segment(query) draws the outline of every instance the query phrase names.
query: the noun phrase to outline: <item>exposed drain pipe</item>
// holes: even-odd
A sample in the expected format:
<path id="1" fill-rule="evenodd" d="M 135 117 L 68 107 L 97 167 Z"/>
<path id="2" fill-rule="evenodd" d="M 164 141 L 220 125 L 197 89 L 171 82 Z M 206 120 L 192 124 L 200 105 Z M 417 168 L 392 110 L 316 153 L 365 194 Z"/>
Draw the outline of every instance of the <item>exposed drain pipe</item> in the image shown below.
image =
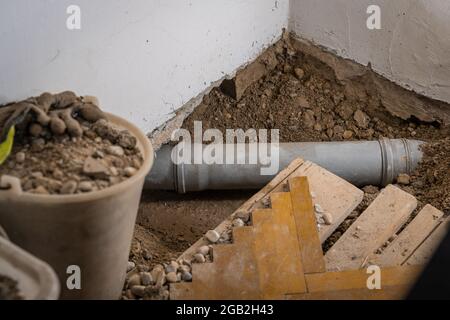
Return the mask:
<path id="1" fill-rule="evenodd" d="M 330 142 L 279 143 L 279 169 L 276 174 L 266 175 L 261 175 L 261 168 L 268 167 L 260 163 L 258 157 L 258 164 L 230 164 L 226 165 L 218 164 L 209 165 L 205 164 L 174 164 L 171 156 L 173 147 L 165 145 L 157 152 L 154 167 L 146 179 L 146 188 L 156 190 L 172 190 L 182 193 L 207 190 L 246 189 L 259 189 L 272 180 L 277 173 L 285 168 L 296 158 L 302 158 L 313 162 L 321 166 L 357 186 L 373 185 L 385 186 L 393 182 L 398 175 L 402 173 L 411 174 L 417 166 L 423 156 L 419 146 L 424 142 L 415 140 L 398 139 L 392 140 L 384 138 L 378 141 Z M 236 152 L 237 145 L 234 145 L 235 153 L 239 159 L 248 161 L 251 156 L 255 156 L 249 145 L 245 145 L 243 152 Z M 223 145 L 224 151 L 228 145 Z M 202 145 L 200 150 L 206 146 Z"/>

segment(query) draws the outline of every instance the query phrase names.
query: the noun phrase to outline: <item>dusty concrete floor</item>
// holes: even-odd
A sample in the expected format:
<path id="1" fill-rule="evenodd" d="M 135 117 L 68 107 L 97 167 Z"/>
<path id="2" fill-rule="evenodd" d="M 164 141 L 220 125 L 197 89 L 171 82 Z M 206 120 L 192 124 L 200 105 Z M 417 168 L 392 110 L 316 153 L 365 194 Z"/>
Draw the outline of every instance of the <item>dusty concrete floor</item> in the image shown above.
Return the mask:
<path id="1" fill-rule="evenodd" d="M 219 224 L 257 191 L 250 191 L 212 191 L 182 195 L 171 192 L 157 191 L 144 191 L 139 210 L 135 235 L 131 255 L 132 259 L 139 264 L 153 265 L 160 263 L 165 263 L 177 257 L 193 244 L 209 230 L 214 228 Z"/>

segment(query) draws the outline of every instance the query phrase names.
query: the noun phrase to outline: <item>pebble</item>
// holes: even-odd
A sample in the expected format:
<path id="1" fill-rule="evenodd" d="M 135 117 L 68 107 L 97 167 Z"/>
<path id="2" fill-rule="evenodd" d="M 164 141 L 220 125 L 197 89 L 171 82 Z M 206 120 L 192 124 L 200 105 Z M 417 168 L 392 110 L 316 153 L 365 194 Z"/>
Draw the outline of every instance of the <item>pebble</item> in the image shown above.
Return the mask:
<path id="1" fill-rule="evenodd" d="M 244 221 L 238 218 L 236 219 L 234 219 L 232 223 L 234 228 L 244 227 L 245 225 Z"/>
<path id="2" fill-rule="evenodd" d="M 235 217 L 240 219 L 246 223 L 250 220 L 250 213 L 246 211 L 245 211 L 241 210 L 243 211 L 238 211 L 235 215 Z"/>
<path id="3" fill-rule="evenodd" d="M 171 272 L 166 275 L 167 282 L 168 281 L 170 283 L 174 283 L 178 282 L 178 277 L 176 273 L 175 272 Z"/>
<path id="4" fill-rule="evenodd" d="M 73 180 L 69 180 L 68 182 L 64 183 L 64 184 L 61 189 L 60 192 L 62 195 L 70 195 L 75 193 L 77 189 L 78 185 L 78 183 L 77 182 Z"/>
<path id="5" fill-rule="evenodd" d="M 375 194 L 379 192 L 379 188 L 375 186 L 365 186 L 363 189 L 364 192 L 368 194 Z"/>
<path id="6" fill-rule="evenodd" d="M 132 287 L 141 285 L 141 279 L 140 275 L 136 273 L 131 276 L 130 277 L 128 280 L 128 288 L 132 288 Z"/>
<path id="7" fill-rule="evenodd" d="M 56 168 L 55 168 L 52 173 L 53 177 L 58 180 L 63 180 L 64 176 L 64 173 L 60 170 Z"/>
<path id="8" fill-rule="evenodd" d="M 105 156 L 105 155 L 102 151 L 98 150 L 96 150 L 93 154 L 92 156 L 95 158 L 100 159 L 104 158 Z"/>
<path id="9" fill-rule="evenodd" d="M 47 195 L 49 194 L 48 190 L 44 187 L 43 186 L 39 186 L 33 190 L 32 193 L 37 194 L 43 195 Z"/>
<path id="10" fill-rule="evenodd" d="M 179 269 L 171 265 L 167 265 L 169 266 L 166 266 L 165 271 L 167 274 L 170 273 L 175 272 Z"/>
<path id="11" fill-rule="evenodd" d="M 326 212 L 322 214 L 322 218 L 323 218 L 325 224 L 328 225 L 332 225 L 333 223 L 333 217 L 330 213 Z"/>
<path id="12" fill-rule="evenodd" d="M 363 129 L 365 129 L 368 127 L 370 120 L 369 116 L 367 114 L 360 110 L 357 110 L 354 114 L 354 119 L 359 127 Z"/>
<path id="13" fill-rule="evenodd" d="M 202 256 L 206 256 L 208 255 L 210 251 L 210 247 L 208 246 L 203 246 L 199 248 L 198 247 L 197 253 L 204 255 Z"/>
<path id="14" fill-rule="evenodd" d="M 305 74 L 304 70 L 300 68 L 295 68 L 294 71 L 295 74 L 298 79 L 300 80 L 304 78 Z"/>
<path id="15" fill-rule="evenodd" d="M 400 174 L 397 178 L 397 183 L 403 185 L 409 185 L 411 181 L 410 176 L 406 174 Z"/>
<path id="16" fill-rule="evenodd" d="M 92 157 L 88 157 L 85 161 L 83 167 L 83 171 L 86 175 L 99 179 L 107 179 L 109 176 L 109 171 L 107 167 L 101 160 L 95 159 Z"/>
<path id="17" fill-rule="evenodd" d="M 346 130 L 345 132 L 344 130 L 343 137 L 343 138 L 347 140 L 352 138 L 354 133 L 352 131 L 348 130 Z"/>
<path id="18" fill-rule="evenodd" d="M 110 174 L 113 176 L 118 176 L 119 174 L 118 169 L 115 167 L 110 167 Z"/>
<path id="19" fill-rule="evenodd" d="M 218 232 L 214 230 L 211 230 L 207 232 L 205 236 L 207 240 L 211 242 L 212 243 L 217 243 L 220 238 L 220 236 Z"/>
<path id="20" fill-rule="evenodd" d="M 155 286 L 159 287 L 159 288 L 163 286 L 166 281 L 166 276 L 164 270 L 159 268 L 155 267 L 151 273 L 152 277 L 155 282 Z"/>
<path id="21" fill-rule="evenodd" d="M 106 149 L 106 153 L 110 154 L 111 155 L 120 157 L 125 155 L 123 148 L 119 146 L 110 146 Z"/>
<path id="22" fill-rule="evenodd" d="M 150 273 L 148 272 L 142 272 L 140 276 L 142 285 L 147 286 L 151 285 L 154 282 L 152 277 Z"/>
<path id="23" fill-rule="evenodd" d="M 136 266 L 136 264 L 132 261 L 128 261 L 127 268 L 127 272 L 129 272 L 135 268 Z"/>
<path id="24" fill-rule="evenodd" d="M 321 206 L 320 204 L 315 204 L 314 207 L 316 212 L 319 213 L 323 214 L 325 212 Z"/>
<path id="25" fill-rule="evenodd" d="M 145 292 L 146 288 L 145 286 L 138 285 L 136 286 L 131 287 L 131 291 L 135 296 L 139 297 L 143 297 L 145 296 Z"/>
<path id="26" fill-rule="evenodd" d="M 124 169 L 124 172 L 125 176 L 130 177 L 134 176 L 137 172 L 138 171 L 134 168 L 132 167 L 128 167 Z"/>
<path id="27" fill-rule="evenodd" d="M 192 274 L 189 272 L 185 272 L 181 274 L 181 279 L 182 281 L 186 281 L 187 282 L 192 281 Z"/>
<path id="28" fill-rule="evenodd" d="M 204 255 L 200 253 L 196 253 L 198 254 L 194 255 L 194 260 L 198 263 L 205 263 L 206 261 L 206 259 Z"/>
<path id="29" fill-rule="evenodd" d="M 78 186 L 78 189 L 82 192 L 89 192 L 93 190 L 93 188 L 92 183 L 88 181 L 83 181 L 85 182 L 81 182 Z"/>
<path id="30" fill-rule="evenodd" d="M 23 163 L 25 161 L 26 157 L 25 153 L 23 152 L 18 152 L 16 155 L 16 162 L 19 163 Z"/>

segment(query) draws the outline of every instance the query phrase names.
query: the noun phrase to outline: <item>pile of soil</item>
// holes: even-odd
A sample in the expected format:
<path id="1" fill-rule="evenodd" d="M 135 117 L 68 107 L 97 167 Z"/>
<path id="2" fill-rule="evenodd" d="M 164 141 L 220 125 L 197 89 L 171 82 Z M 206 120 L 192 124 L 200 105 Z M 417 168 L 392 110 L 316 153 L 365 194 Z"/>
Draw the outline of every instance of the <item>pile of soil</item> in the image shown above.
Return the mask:
<path id="1" fill-rule="evenodd" d="M 16 135 L 13 151 L 5 163 L 0 166 L 0 176 L 7 175 L 19 178 L 24 191 L 37 194 L 57 194 L 66 195 L 83 193 L 101 190 L 117 184 L 134 175 L 139 169 L 144 161 L 137 145 L 137 139 L 126 130 L 120 129 L 103 119 L 93 123 L 80 120 L 83 135 L 79 137 L 72 137 L 68 134 L 56 135 L 48 131 L 37 137 L 31 136 L 25 131 Z"/>
<path id="2" fill-rule="evenodd" d="M 17 283 L 16 281 L 8 277 L 1 275 L 0 276 L 0 300 L 22 300 L 23 298 L 20 294 Z"/>
<path id="3" fill-rule="evenodd" d="M 226 95 L 217 88 L 204 98 L 202 103 L 186 120 L 183 127 L 193 132 L 194 121 L 202 121 L 204 131 L 213 128 L 218 129 L 225 133 L 225 129 L 280 129 L 280 142 L 363 140 L 374 140 L 383 137 L 417 139 L 431 143 L 425 149 L 425 160 L 412 179 L 412 184 L 405 187 L 407 191 L 418 197 L 420 201 L 431 204 L 440 209 L 449 212 L 448 190 L 444 184 L 449 178 L 448 161 L 450 157 L 449 146 L 450 127 L 442 127 L 439 123 L 425 123 L 412 118 L 407 121 L 394 116 L 387 111 L 376 88 L 356 79 L 343 83 L 336 79 L 334 70 L 314 57 L 293 50 L 288 44 L 284 44 L 284 50 L 277 50 L 278 66 L 265 77 L 249 87 L 241 99 L 237 101 Z"/>

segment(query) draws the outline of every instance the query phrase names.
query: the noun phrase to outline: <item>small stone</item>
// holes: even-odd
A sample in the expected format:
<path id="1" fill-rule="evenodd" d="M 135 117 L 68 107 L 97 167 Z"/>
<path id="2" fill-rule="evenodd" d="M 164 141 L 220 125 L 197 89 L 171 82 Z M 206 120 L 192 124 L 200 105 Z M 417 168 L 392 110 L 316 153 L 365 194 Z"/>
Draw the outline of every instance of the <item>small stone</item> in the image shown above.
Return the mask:
<path id="1" fill-rule="evenodd" d="M 181 274 L 181 280 L 187 282 L 193 281 L 192 280 L 192 274 L 189 272 L 185 272 Z"/>
<path id="2" fill-rule="evenodd" d="M 247 211 L 242 210 L 237 212 L 236 211 L 235 217 L 240 219 L 244 222 L 247 223 L 250 219 L 250 213 Z"/>
<path id="3" fill-rule="evenodd" d="M 93 157 L 89 157 L 84 161 L 83 171 L 86 175 L 99 179 L 108 179 L 109 177 L 109 171 L 107 167 L 101 160 L 95 159 Z"/>
<path id="4" fill-rule="evenodd" d="M 111 155 L 120 157 L 125 155 L 123 148 L 119 146 L 110 146 L 106 149 L 106 153 L 110 154 Z"/>
<path id="5" fill-rule="evenodd" d="M 345 132 L 344 130 L 343 137 L 344 139 L 348 140 L 352 138 L 354 133 L 352 131 L 348 130 L 346 130 Z"/>
<path id="6" fill-rule="evenodd" d="M 78 189 L 82 192 L 91 192 L 93 189 L 92 183 L 88 181 L 84 181 L 82 182 L 78 185 Z"/>
<path id="7" fill-rule="evenodd" d="M 169 300 L 170 296 L 170 294 L 169 290 L 166 290 L 162 291 L 160 295 L 162 300 Z"/>
<path id="8" fill-rule="evenodd" d="M 167 282 L 168 281 L 170 283 L 174 283 L 178 282 L 178 277 L 176 273 L 175 272 L 171 272 L 166 275 Z"/>
<path id="9" fill-rule="evenodd" d="M 31 191 L 31 193 L 42 195 L 47 195 L 49 194 L 48 190 L 44 187 L 42 186 L 38 186 L 38 187 Z"/>
<path id="10" fill-rule="evenodd" d="M 137 172 L 138 171 L 134 168 L 132 167 L 128 167 L 124 169 L 124 173 L 126 177 L 130 177 L 134 176 Z"/>
<path id="11" fill-rule="evenodd" d="M 43 150 L 45 148 L 45 144 L 46 144 L 44 139 L 40 138 L 33 141 L 31 147 L 31 151 L 35 152 L 39 152 Z"/>
<path id="12" fill-rule="evenodd" d="M 323 220 L 326 225 L 332 225 L 333 223 L 333 217 L 330 213 L 326 212 L 322 214 L 322 216 Z"/>
<path id="13" fill-rule="evenodd" d="M 115 167 L 110 167 L 109 170 L 111 175 L 114 176 L 114 177 L 119 175 L 118 169 Z"/>
<path id="14" fill-rule="evenodd" d="M 138 271 L 141 272 L 148 272 L 150 271 L 150 267 L 146 265 L 142 264 L 139 264 L 137 267 Z"/>
<path id="15" fill-rule="evenodd" d="M 300 68 L 295 68 L 294 71 L 295 74 L 298 79 L 300 80 L 304 78 L 305 74 L 304 70 Z"/>
<path id="16" fill-rule="evenodd" d="M 42 172 L 36 171 L 38 172 L 32 172 L 31 175 L 33 178 L 38 179 L 42 179 L 44 176 Z"/>
<path id="17" fill-rule="evenodd" d="M 173 267 L 175 266 L 169 265 L 167 267 L 166 265 L 165 271 L 168 275 L 168 273 L 177 272 L 177 270 L 178 268 Z"/>
<path id="18" fill-rule="evenodd" d="M 307 110 L 303 115 L 303 123 L 304 127 L 309 128 L 313 128 L 315 124 L 315 120 L 313 111 L 311 110 Z"/>
<path id="19" fill-rule="evenodd" d="M 53 177 L 58 180 L 63 180 L 64 178 L 64 173 L 60 170 L 57 168 L 55 168 L 52 173 Z"/>
<path id="20" fill-rule="evenodd" d="M 128 261 L 127 268 L 127 272 L 129 272 L 135 268 L 136 266 L 136 264 L 132 261 Z"/>
<path id="21" fill-rule="evenodd" d="M 152 277 L 150 273 L 148 272 L 142 272 L 140 276 L 142 285 L 147 286 L 151 285 L 154 282 Z"/>
<path id="22" fill-rule="evenodd" d="M 217 243 L 220 238 L 220 234 L 216 231 L 215 230 L 211 230 L 207 232 L 205 236 L 207 240 L 211 242 L 212 243 Z"/>
<path id="23" fill-rule="evenodd" d="M 322 125 L 318 123 L 314 125 L 314 130 L 316 131 L 320 131 L 318 132 L 322 131 Z"/>
<path id="24" fill-rule="evenodd" d="M 197 253 L 204 255 L 202 256 L 206 256 L 208 255 L 210 251 L 210 247 L 208 246 L 203 246 L 199 248 L 198 247 Z"/>
<path id="25" fill-rule="evenodd" d="M 92 156 L 97 159 L 103 159 L 105 156 L 105 154 L 101 151 L 100 150 L 96 150 L 93 154 Z"/>
<path id="26" fill-rule="evenodd" d="M 314 205 L 315 211 L 316 213 L 320 213 L 321 214 L 325 213 L 325 212 L 321 206 L 320 204 L 316 204 Z"/>
<path id="27" fill-rule="evenodd" d="M 136 286 L 131 287 L 131 292 L 136 296 L 141 298 L 145 296 L 145 292 L 146 288 L 145 286 L 138 285 Z"/>
<path id="28" fill-rule="evenodd" d="M 370 120 L 369 116 L 367 114 L 360 110 L 357 110 L 354 114 L 354 119 L 359 127 L 363 129 L 365 129 L 368 127 Z"/>
<path id="29" fill-rule="evenodd" d="M 234 219 L 232 223 L 233 225 L 233 227 L 237 228 L 245 226 L 245 225 L 244 221 L 238 218 L 236 219 Z"/>
<path id="30" fill-rule="evenodd" d="M 140 275 L 136 273 L 137 274 L 133 274 L 128 280 L 128 288 L 132 288 L 132 287 L 141 285 L 141 279 Z"/>
<path id="31" fill-rule="evenodd" d="M 368 194 L 375 194 L 379 192 L 379 188 L 375 186 L 365 186 L 363 189 L 364 192 Z"/>
<path id="32" fill-rule="evenodd" d="M 64 184 L 61 189 L 60 192 L 62 195 L 70 195 L 75 193 L 77 189 L 78 185 L 78 183 L 77 182 L 73 180 L 70 180 Z"/>
<path id="33" fill-rule="evenodd" d="M 43 130 L 43 128 L 40 124 L 34 123 L 29 128 L 29 133 L 34 137 L 38 137 L 42 134 Z"/>
<path id="34" fill-rule="evenodd" d="M 397 178 L 397 183 L 403 185 L 409 185 L 411 181 L 410 176 L 407 174 L 400 174 Z"/>
<path id="35" fill-rule="evenodd" d="M 18 152 L 15 157 L 16 158 L 16 162 L 19 163 L 23 163 L 25 161 L 26 157 L 25 153 L 23 152 Z"/>
<path id="36" fill-rule="evenodd" d="M 195 255 L 194 254 L 194 258 L 195 262 L 200 263 L 205 263 L 206 261 L 206 259 L 204 255 L 200 253 L 199 253 Z"/>

